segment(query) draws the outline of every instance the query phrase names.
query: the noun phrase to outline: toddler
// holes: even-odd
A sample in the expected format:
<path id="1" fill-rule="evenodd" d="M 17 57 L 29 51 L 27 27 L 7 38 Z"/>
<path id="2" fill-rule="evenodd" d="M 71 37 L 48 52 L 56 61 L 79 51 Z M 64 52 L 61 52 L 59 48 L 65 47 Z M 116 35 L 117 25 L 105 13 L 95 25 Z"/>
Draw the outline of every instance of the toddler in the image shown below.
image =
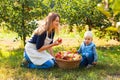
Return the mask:
<path id="1" fill-rule="evenodd" d="M 81 66 L 86 66 L 86 68 L 90 68 L 92 66 L 97 64 L 97 56 L 96 47 L 94 43 L 92 42 L 93 38 L 92 32 L 90 31 L 86 31 L 84 35 L 84 40 L 81 45 L 78 51 L 78 53 L 82 55 L 82 59 L 80 65 Z"/>

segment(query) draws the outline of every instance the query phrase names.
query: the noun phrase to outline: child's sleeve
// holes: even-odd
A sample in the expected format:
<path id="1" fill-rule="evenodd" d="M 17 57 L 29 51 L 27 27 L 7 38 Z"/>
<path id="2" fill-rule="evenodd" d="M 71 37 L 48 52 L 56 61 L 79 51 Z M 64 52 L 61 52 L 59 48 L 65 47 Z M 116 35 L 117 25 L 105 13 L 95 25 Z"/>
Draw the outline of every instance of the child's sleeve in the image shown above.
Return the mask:
<path id="1" fill-rule="evenodd" d="M 98 58 L 98 56 L 96 50 L 96 46 L 94 44 L 93 48 L 94 60 L 94 62 L 97 62 Z"/>

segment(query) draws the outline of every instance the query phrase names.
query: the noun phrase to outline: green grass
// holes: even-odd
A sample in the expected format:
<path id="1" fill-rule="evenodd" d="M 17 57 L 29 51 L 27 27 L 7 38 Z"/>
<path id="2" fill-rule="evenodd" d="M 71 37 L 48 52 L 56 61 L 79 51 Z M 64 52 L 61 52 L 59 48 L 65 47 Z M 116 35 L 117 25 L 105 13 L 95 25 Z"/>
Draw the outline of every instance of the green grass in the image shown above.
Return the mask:
<path id="1" fill-rule="evenodd" d="M 17 80 L 19 79 L 24 80 L 22 79 L 27 80 L 37 79 L 42 80 L 46 79 L 49 80 L 96 80 L 115 79 L 120 79 L 120 55 L 118 54 L 120 49 L 119 45 L 118 47 L 112 48 L 114 50 L 108 49 L 97 49 L 99 54 L 99 58 L 98 65 L 97 65 L 94 67 L 89 69 L 83 68 L 76 69 L 72 70 L 63 70 L 57 67 L 56 67 L 49 69 L 39 69 L 41 70 L 35 69 L 29 69 L 20 67 L 20 64 L 23 57 L 23 49 L 19 49 L 9 52 L 10 55 L 6 57 L 3 55 L 7 54 L 3 52 L 0 52 L 0 70 L 0 79 L 3 80 L 10 79 Z"/>
<path id="2" fill-rule="evenodd" d="M 48 69 L 32 69 L 24 68 L 20 67 L 21 62 L 23 58 L 23 53 L 24 49 L 19 47 L 17 48 L 9 49 L 9 46 L 5 46 L 5 44 L 0 44 L 0 80 L 120 80 L 120 46 L 102 47 L 97 47 L 98 57 L 98 64 L 96 66 L 89 69 L 84 68 L 80 68 L 71 70 L 63 70 L 57 67 L 52 68 Z M 67 50 L 71 48 L 71 47 L 67 46 L 69 47 L 64 46 L 63 48 L 60 46 L 54 48 L 54 52 L 56 52 L 64 49 Z M 3 37 L 3 40 L 6 34 L 4 34 L 0 36 L 1 37 Z M 8 37 L 7 36 L 8 40 L 15 36 L 10 36 L 12 37 Z M 77 47 L 76 46 L 72 46 L 74 47 L 78 49 L 79 44 Z M 9 34 L 9 36 L 11 35 L 13 34 Z"/>

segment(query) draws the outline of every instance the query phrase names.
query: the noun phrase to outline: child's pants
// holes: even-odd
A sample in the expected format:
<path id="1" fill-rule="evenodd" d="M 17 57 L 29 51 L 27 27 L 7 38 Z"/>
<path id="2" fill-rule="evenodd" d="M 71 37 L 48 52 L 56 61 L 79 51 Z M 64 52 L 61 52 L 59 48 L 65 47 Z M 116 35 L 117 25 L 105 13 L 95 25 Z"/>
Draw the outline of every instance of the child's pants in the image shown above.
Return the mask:
<path id="1" fill-rule="evenodd" d="M 94 59 L 94 55 L 92 54 L 84 53 L 86 54 L 82 55 L 82 59 L 80 65 L 81 66 L 87 66 L 88 64 L 92 64 L 92 63 Z"/>
<path id="2" fill-rule="evenodd" d="M 26 53 L 27 52 L 24 52 L 24 56 L 27 61 L 29 62 L 28 67 L 28 68 L 32 68 L 35 69 L 33 68 L 41 69 L 45 69 L 50 68 L 54 66 L 55 62 L 53 59 L 46 61 L 44 64 L 40 65 L 34 65 L 31 61 Z"/>

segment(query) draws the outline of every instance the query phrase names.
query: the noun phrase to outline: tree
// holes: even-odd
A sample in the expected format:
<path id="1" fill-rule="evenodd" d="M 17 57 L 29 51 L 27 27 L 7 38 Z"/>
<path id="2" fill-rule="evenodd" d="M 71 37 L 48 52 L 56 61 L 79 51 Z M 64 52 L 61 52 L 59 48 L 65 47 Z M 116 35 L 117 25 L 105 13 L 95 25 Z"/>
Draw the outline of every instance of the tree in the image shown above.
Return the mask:
<path id="1" fill-rule="evenodd" d="M 112 34 L 111 37 L 116 37 L 117 40 L 120 40 L 119 36 L 120 38 L 120 34 L 116 28 L 117 21 L 118 23 L 120 20 L 120 9 L 119 4 L 120 6 L 120 0 L 102 0 L 102 2 L 97 5 L 99 5 L 98 8 L 101 12 L 102 13 L 103 13 L 112 24 L 112 25 L 107 28 L 106 29 L 109 34 Z M 117 38 L 116 36 L 117 34 Z"/>
<path id="2" fill-rule="evenodd" d="M 13 31 L 18 33 L 18 35 L 21 39 L 21 41 L 22 39 L 25 46 L 25 41 L 27 36 L 29 36 L 36 27 L 36 25 L 34 21 L 36 18 L 36 20 L 41 19 L 48 13 L 48 8 L 47 6 L 43 4 L 43 0 L 3 0 L 5 1 L 1 1 L 0 9 L 1 19 L 0 19 L 2 23 L 4 21 L 7 25 L 8 29 L 12 30 Z M 31 25 L 30 23 L 31 21 Z"/>
<path id="3" fill-rule="evenodd" d="M 72 27 L 71 26 L 75 24 L 79 25 L 83 24 L 81 25 L 87 25 L 89 26 L 89 30 L 93 29 L 91 28 L 96 28 L 96 27 L 100 28 L 102 26 L 106 26 L 110 25 L 110 23 L 106 16 L 100 12 L 97 8 L 97 3 L 99 3 L 95 1 L 97 0 L 91 0 L 93 1 L 89 0 L 64 0 L 66 1 L 62 0 L 58 0 L 54 3 L 56 3 L 53 9 L 57 11 L 61 14 L 62 18 L 64 18 L 65 21 L 69 24 L 71 29 L 69 30 L 72 31 Z"/>

